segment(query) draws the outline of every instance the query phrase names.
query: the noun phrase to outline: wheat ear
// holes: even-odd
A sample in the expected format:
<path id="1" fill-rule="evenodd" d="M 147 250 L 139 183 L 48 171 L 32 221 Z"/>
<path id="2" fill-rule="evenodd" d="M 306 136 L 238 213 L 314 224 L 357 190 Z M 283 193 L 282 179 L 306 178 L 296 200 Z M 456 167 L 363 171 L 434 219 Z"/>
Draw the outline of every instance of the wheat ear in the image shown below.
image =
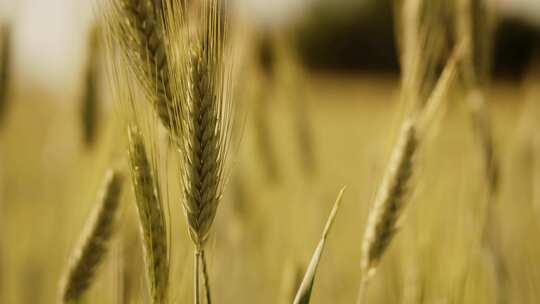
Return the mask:
<path id="1" fill-rule="evenodd" d="M 194 22 L 182 23 L 182 12 L 167 8 L 165 23 L 167 30 L 168 44 L 171 48 L 171 66 L 175 67 L 173 80 L 179 94 L 174 94 L 173 103 L 179 106 L 174 118 L 175 124 L 183 134 L 178 146 L 181 162 L 180 173 L 184 197 L 182 202 L 187 220 L 189 234 L 195 248 L 195 299 L 199 300 L 199 273 L 202 269 L 206 288 L 210 286 L 206 266 L 204 248 L 220 202 L 227 175 L 227 156 L 230 151 L 234 107 L 231 101 L 231 67 L 227 62 L 230 58 L 226 52 L 228 44 L 228 24 L 222 1 L 216 0 L 203 0 L 194 12 Z M 210 290 L 206 290 L 207 300 L 210 300 Z M 186 30 L 190 35 L 185 35 Z"/>
<path id="2" fill-rule="evenodd" d="M 368 282 L 375 272 L 379 262 L 395 234 L 398 228 L 398 221 L 407 202 L 407 195 L 409 192 L 409 186 L 414 167 L 414 159 L 418 145 L 418 141 L 415 124 L 414 120 L 406 120 L 403 125 L 400 136 L 392 154 L 389 165 L 375 199 L 374 205 L 369 214 L 367 225 L 362 244 L 362 257 L 361 264 L 362 282 L 358 299 L 358 303 L 363 303 Z"/>
<path id="3" fill-rule="evenodd" d="M 173 94 L 171 90 L 169 61 L 163 22 L 165 11 L 161 0 L 112 0 L 114 10 L 110 19 L 110 26 L 114 36 L 118 38 L 130 66 L 152 103 L 155 110 L 164 126 L 171 132 L 173 139 L 177 139 L 181 135 L 177 133 L 178 129 L 174 117 L 178 110 L 172 100 Z"/>
<path id="4" fill-rule="evenodd" d="M 88 288 L 94 279 L 95 272 L 109 250 L 109 244 L 114 232 L 114 228 L 120 203 L 120 198 L 123 182 L 123 177 L 118 172 L 110 171 L 105 178 L 105 183 L 102 192 L 99 196 L 98 201 L 93 213 L 87 222 L 78 245 L 73 253 L 69 266 L 62 283 L 60 293 L 62 303 L 70 303 L 77 302 Z"/>
<path id="5" fill-rule="evenodd" d="M 196 247 L 201 248 L 205 242 L 214 219 L 219 202 L 221 198 L 225 179 L 226 158 L 230 142 L 230 101 L 225 92 L 227 84 L 223 78 L 222 62 L 224 53 L 221 49 L 221 23 L 219 19 L 219 0 L 205 0 L 202 5 L 203 25 L 199 31 L 197 37 L 191 41 L 189 61 L 187 63 L 188 80 L 186 117 L 179 118 L 185 121 L 187 133 L 185 137 L 186 142 L 182 151 L 185 166 L 182 171 L 185 198 L 184 203 L 188 221 L 190 235 Z"/>
<path id="6" fill-rule="evenodd" d="M 146 271 L 153 303 L 165 303 L 167 299 L 167 295 L 169 279 L 169 257 L 166 224 L 162 201 L 159 188 L 159 182 L 155 168 L 152 167 L 147 155 L 142 135 L 136 126 L 129 126 L 128 131 L 130 168 L 137 206 L 145 256 Z"/>

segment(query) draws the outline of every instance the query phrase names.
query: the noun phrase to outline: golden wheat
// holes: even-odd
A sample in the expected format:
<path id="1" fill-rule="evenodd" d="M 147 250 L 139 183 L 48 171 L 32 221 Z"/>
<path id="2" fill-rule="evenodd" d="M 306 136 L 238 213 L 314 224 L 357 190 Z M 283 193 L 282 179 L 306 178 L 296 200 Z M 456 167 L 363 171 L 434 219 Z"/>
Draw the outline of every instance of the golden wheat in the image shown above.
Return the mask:
<path id="1" fill-rule="evenodd" d="M 102 192 L 99 196 L 96 206 L 93 213 L 85 225 L 85 229 L 81 235 L 81 238 L 72 255 L 68 269 L 62 281 L 60 290 L 61 302 L 66 303 L 70 303 L 78 301 L 91 284 L 98 267 L 109 250 L 109 244 L 113 234 L 120 202 L 120 197 L 123 184 L 123 178 L 121 174 L 111 170 L 107 174 Z"/>
<path id="2" fill-rule="evenodd" d="M 139 80 L 160 119 L 165 127 L 171 132 L 174 139 L 180 136 L 174 132 L 179 129 L 174 124 L 173 115 L 178 111 L 171 100 L 173 93 L 170 84 L 170 70 L 166 40 L 163 36 L 164 29 L 163 20 L 165 14 L 161 1 L 131 0 L 111 0 L 114 10 L 108 18 L 110 29 L 122 46 L 122 50 L 129 62 L 129 66 Z"/>
<path id="3" fill-rule="evenodd" d="M 166 224 L 162 201 L 156 169 L 152 167 L 147 155 L 142 135 L 136 126 L 131 126 L 128 131 L 130 165 L 133 185 L 144 243 L 145 260 L 150 291 L 153 303 L 165 303 L 167 300 L 167 294 L 169 278 L 169 257 Z"/>
<path id="4" fill-rule="evenodd" d="M 414 159 L 418 146 L 418 141 L 415 123 L 413 120 L 406 120 L 403 125 L 397 144 L 390 160 L 389 165 L 377 194 L 372 210 L 370 212 L 362 244 L 362 258 L 361 265 L 362 281 L 358 303 L 363 303 L 364 295 L 369 279 L 374 275 L 376 267 L 382 257 L 395 234 L 398 228 L 398 221 L 406 204 L 409 191 L 410 182 L 414 169 Z"/>

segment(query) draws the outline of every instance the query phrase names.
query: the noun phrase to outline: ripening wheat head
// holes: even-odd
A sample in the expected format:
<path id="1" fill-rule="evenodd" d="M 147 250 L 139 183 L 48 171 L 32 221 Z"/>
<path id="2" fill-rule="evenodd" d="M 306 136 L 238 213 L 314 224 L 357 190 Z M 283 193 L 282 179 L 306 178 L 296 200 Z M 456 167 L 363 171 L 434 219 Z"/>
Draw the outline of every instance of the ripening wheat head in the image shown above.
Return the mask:
<path id="1" fill-rule="evenodd" d="M 187 217 L 190 236 L 197 247 L 201 247 L 205 242 L 216 212 L 226 177 L 227 157 L 231 144 L 231 133 L 235 111 L 231 99 L 232 54 L 228 38 L 228 24 L 224 10 L 224 1 L 212 0 L 204 0 L 189 9 L 186 1 L 163 1 L 162 5 L 155 7 L 161 9 L 161 26 L 163 30 L 155 39 L 161 39 L 160 45 L 165 47 L 167 80 L 161 81 L 168 86 L 165 95 L 167 102 L 170 131 L 176 136 L 175 143 L 181 159 L 180 174 L 184 196 L 183 206 Z"/>
<path id="2" fill-rule="evenodd" d="M 206 0 L 201 4 L 197 25 L 191 30 L 186 42 L 178 55 L 187 55 L 188 59 L 182 59 L 182 68 L 178 70 L 182 75 L 175 78 L 187 77 L 181 83 L 184 87 L 185 96 L 180 97 L 185 100 L 185 106 L 178 118 L 185 126 L 186 132 L 181 150 L 183 165 L 181 169 L 185 199 L 184 204 L 188 222 L 190 235 L 196 246 L 202 246 L 207 238 L 211 226 L 213 222 L 226 178 L 226 160 L 231 144 L 231 129 L 234 113 L 234 108 L 230 98 L 232 65 L 228 61 L 227 23 L 219 0 Z"/>
<path id="3" fill-rule="evenodd" d="M 169 260 L 168 235 L 162 198 L 160 192 L 160 188 L 157 169 L 155 163 L 151 162 L 147 153 L 142 133 L 135 123 L 128 127 L 129 157 L 130 168 L 137 206 L 145 256 L 146 272 L 150 288 L 150 292 L 152 299 L 152 303 L 166 303 L 169 280 Z"/>
<path id="4" fill-rule="evenodd" d="M 362 257 L 361 266 L 364 278 L 367 279 L 373 272 L 382 256 L 385 252 L 397 229 L 398 220 L 406 203 L 410 180 L 414 169 L 414 157 L 417 150 L 418 142 L 415 125 L 413 121 L 406 121 L 402 128 L 398 143 L 395 147 L 388 167 L 381 185 L 376 196 L 373 208 L 370 212 L 366 229 L 362 245 Z"/>
<path id="5" fill-rule="evenodd" d="M 130 68 L 136 76 L 140 84 L 144 89 L 147 97 L 151 102 L 154 109 L 163 124 L 171 133 L 172 139 L 180 137 L 174 131 L 178 129 L 174 125 L 173 115 L 178 110 L 174 108 L 175 103 L 171 101 L 175 92 L 171 91 L 170 78 L 171 76 L 163 21 L 165 13 L 164 8 L 164 1 L 160 0 L 106 0 L 112 3 L 112 12 L 107 16 L 109 28 L 115 41 L 119 43 L 123 54 L 127 60 Z"/>
<path id="6" fill-rule="evenodd" d="M 60 296 L 62 303 L 71 303 L 79 301 L 94 279 L 98 266 L 102 262 L 110 247 L 109 245 L 113 234 L 118 213 L 123 182 L 123 176 L 118 172 L 112 171 L 107 174 L 105 180 L 105 184 L 99 196 L 97 204 L 91 216 L 86 223 L 85 228 L 70 260 L 69 266 L 61 282 Z"/>

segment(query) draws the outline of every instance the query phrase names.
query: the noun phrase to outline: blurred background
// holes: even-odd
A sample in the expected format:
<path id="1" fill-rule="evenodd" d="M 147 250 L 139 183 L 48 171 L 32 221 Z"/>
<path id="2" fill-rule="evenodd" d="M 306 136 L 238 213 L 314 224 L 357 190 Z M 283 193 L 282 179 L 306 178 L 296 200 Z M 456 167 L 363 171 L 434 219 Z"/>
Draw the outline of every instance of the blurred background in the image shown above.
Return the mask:
<path id="1" fill-rule="evenodd" d="M 352 1 L 348 0 L 327 1 L 321 0 L 278 0 L 270 2 L 261 0 L 238 0 L 241 9 L 259 29 L 278 28 L 293 30 L 296 35 L 296 45 L 305 64 L 315 70 L 345 73 L 398 73 L 398 67 L 395 44 L 392 1 L 386 0 L 381 1 L 365 0 Z M 73 94 L 84 62 L 89 27 L 99 6 L 99 1 L 39 0 L 1 0 L 0 5 L 2 20 L 12 24 L 14 32 L 14 77 L 22 81 L 13 81 L 18 85 L 25 84 Z M 488 0 L 494 3 L 499 20 L 496 37 L 495 68 L 498 76 L 519 77 L 532 55 L 538 47 L 540 22 L 540 2 L 533 0 Z"/>

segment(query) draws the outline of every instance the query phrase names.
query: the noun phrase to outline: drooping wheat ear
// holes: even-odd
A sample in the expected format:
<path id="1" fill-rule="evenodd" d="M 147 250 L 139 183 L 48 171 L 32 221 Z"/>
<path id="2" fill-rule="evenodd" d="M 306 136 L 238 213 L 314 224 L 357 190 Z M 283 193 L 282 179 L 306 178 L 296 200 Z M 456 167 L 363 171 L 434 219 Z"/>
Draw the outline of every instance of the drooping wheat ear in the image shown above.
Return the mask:
<path id="1" fill-rule="evenodd" d="M 152 303 L 166 303 L 169 280 L 169 256 L 165 216 L 159 186 L 159 182 L 156 170 L 152 165 L 147 155 L 142 135 L 136 126 L 133 125 L 128 128 L 129 154 L 130 165 L 132 180 L 137 206 L 145 256 L 146 271 L 149 284 Z"/>
<path id="2" fill-rule="evenodd" d="M 170 78 L 170 71 L 166 39 L 164 35 L 163 19 L 165 14 L 162 0 L 111 0 L 113 5 L 113 12 L 109 18 L 110 26 L 113 36 L 119 41 L 131 69 L 137 77 L 140 83 L 145 90 L 147 96 L 152 103 L 155 110 L 164 126 L 171 132 L 171 135 L 175 141 L 181 135 L 177 133 L 178 128 L 173 117 L 178 110 L 172 100 L 172 96 L 177 93 L 171 91 Z"/>
<path id="3" fill-rule="evenodd" d="M 109 249 L 109 244 L 113 235 L 118 211 L 120 203 L 120 199 L 123 183 L 123 177 L 119 172 L 111 171 L 106 175 L 104 188 L 99 196 L 96 206 L 93 213 L 87 222 L 78 245 L 73 253 L 68 269 L 62 281 L 60 292 L 61 303 L 72 303 L 77 302 L 81 298 L 92 282 L 95 274 L 99 265 L 103 260 Z"/>
<path id="4" fill-rule="evenodd" d="M 1 37 L 0 70 L 0 124 L 4 119 L 8 101 L 9 93 L 9 88 L 11 56 L 11 28 L 9 24 L 3 24 L 1 28 Z"/>
<path id="5" fill-rule="evenodd" d="M 86 146 L 90 146 L 95 142 L 99 125 L 99 75 L 100 41 L 100 30 L 98 26 L 91 29 L 88 46 L 88 59 L 85 74 L 84 89 L 84 93 L 82 101 L 81 113 L 81 117 L 83 133 L 83 140 Z"/>
<path id="6" fill-rule="evenodd" d="M 414 160 L 418 145 L 418 141 L 416 130 L 415 121 L 411 119 L 404 122 L 398 141 L 395 147 L 381 185 L 378 190 L 372 210 L 370 212 L 362 244 L 362 257 L 361 264 L 362 280 L 358 302 L 362 304 L 368 282 L 375 272 L 379 262 L 388 247 L 398 228 L 398 221 L 402 211 L 406 205 L 409 192 L 410 181 L 414 170 Z"/>

